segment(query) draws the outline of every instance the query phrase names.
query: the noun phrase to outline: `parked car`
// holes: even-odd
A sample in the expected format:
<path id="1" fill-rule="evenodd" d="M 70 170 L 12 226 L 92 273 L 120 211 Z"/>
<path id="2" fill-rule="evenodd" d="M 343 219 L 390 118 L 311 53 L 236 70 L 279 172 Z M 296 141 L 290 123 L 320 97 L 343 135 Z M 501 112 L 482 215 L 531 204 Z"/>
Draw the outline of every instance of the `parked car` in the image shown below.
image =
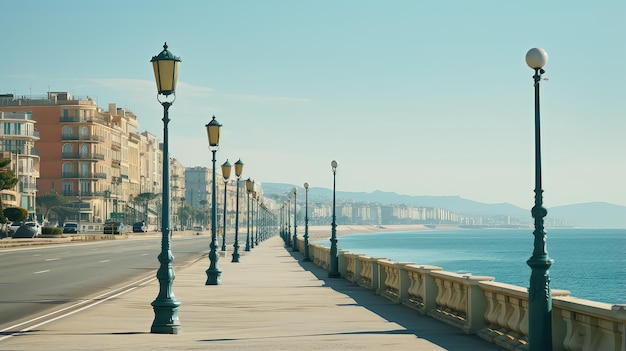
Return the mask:
<path id="1" fill-rule="evenodd" d="M 71 222 L 65 222 L 63 226 L 63 233 L 78 234 L 80 231 L 78 224 L 79 223 Z"/>
<path id="2" fill-rule="evenodd" d="M 21 222 L 13 222 L 9 225 L 8 229 L 9 233 L 13 234 L 14 233 L 18 230 L 23 223 L 23 222 L 19 221 Z"/>
<path id="3" fill-rule="evenodd" d="M 36 235 L 41 235 L 42 233 L 42 227 L 39 223 L 35 222 L 27 222 L 23 224 L 34 229 L 36 233 Z"/>
<path id="4" fill-rule="evenodd" d="M 41 225 L 36 222 L 28 222 L 24 223 L 20 222 L 17 229 L 13 229 L 12 236 L 14 238 L 33 238 L 37 236 L 41 235 Z M 15 226 L 12 227 L 15 228 Z"/>
<path id="5" fill-rule="evenodd" d="M 135 222 L 133 225 L 133 232 L 136 233 L 143 232 L 147 232 L 148 230 L 147 226 L 146 226 L 145 222 L 141 221 L 142 222 Z"/>
<path id="6" fill-rule="evenodd" d="M 124 230 L 124 224 L 120 222 L 114 221 L 109 221 L 104 224 L 104 228 L 103 233 L 106 234 L 119 234 L 123 232 Z"/>

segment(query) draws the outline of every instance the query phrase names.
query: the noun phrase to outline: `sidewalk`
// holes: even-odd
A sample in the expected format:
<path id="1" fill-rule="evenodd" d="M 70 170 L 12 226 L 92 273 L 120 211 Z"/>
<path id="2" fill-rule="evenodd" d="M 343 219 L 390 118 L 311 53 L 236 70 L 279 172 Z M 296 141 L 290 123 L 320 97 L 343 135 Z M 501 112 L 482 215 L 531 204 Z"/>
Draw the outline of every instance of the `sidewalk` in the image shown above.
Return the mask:
<path id="1" fill-rule="evenodd" d="M 222 284 L 217 286 L 205 286 L 206 272 L 209 264 L 208 257 L 177 271 L 173 290 L 180 303 L 179 315 L 182 331 L 176 335 L 150 334 L 150 329 L 154 315 L 151 304 L 158 292 L 158 282 L 154 281 L 119 297 L 65 318 L 43 325 L 36 330 L 0 341 L 0 350 L 253 350 L 257 351 L 272 350 L 398 350 L 504 350 L 475 336 L 465 335 L 459 330 L 390 301 L 341 278 L 327 278 L 327 272 L 309 262 L 301 262 L 302 254 L 288 251 L 279 237 L 272 237 L 249 252 L 243 252 L 239 263 L 230 263 L 230 253 L 219 260 Z"/>

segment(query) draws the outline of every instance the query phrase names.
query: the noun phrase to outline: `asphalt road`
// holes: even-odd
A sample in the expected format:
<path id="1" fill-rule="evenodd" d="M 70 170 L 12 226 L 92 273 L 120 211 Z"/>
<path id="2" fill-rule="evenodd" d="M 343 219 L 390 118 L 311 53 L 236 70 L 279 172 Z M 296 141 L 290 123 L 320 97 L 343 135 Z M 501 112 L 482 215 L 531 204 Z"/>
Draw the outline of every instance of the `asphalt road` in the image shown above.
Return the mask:
<path id="1" fill-rule="evenodd" d="M 122 285 L 136 278 L 154 275 L 159 265 L 157 257 L 161 249 L 161 238 L 154 236 L 144 238 L 93 242 L 30 248 L 8 249 L 0 250 L 0 329 L 25 318 L 64 306 Z M 172 241 L 172 252 L 175 257 L 174 267 L 182 266 L 205 256 L 209 252 L 210 234 L 200 236 L 174 237 Z"/>

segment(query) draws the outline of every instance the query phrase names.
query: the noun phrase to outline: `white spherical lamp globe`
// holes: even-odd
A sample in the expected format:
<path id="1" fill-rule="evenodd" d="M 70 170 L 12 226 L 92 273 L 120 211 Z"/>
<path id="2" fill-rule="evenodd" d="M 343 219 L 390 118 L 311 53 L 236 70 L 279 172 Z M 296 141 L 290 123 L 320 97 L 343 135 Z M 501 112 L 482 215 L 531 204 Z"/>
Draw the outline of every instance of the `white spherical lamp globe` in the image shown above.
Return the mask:
<path id="1" fill-rule="evenodd" d="M 526 57 L 526 62 L 529 67 L 533 69 L 540 69 L 544 67 L 548 60 L 548 56 L 545 50 L 541 48 L 532 48 L 527 52 Z"/>

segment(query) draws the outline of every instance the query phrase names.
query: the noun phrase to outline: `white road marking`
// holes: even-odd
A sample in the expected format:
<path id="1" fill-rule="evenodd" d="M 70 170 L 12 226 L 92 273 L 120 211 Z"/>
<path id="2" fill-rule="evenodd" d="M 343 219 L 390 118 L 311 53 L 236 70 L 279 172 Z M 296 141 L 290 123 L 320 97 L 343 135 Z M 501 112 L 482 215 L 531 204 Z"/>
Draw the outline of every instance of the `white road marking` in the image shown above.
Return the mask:
<path id="1" fill-rule="evenodd" d="M 48 259 L 45 259 L 45 261 L 53 261 L 60 260 L 60 258 L 52 258 Z"/>
<path id="2" fill-rule="evenodd" d="M 132 283 L 109 292 L 102 294 L 91 299 L 86 300 L 36 318 L 11 326 L 0 331 L 0 335 L 8 331 L 13 330 L 23 325 L 29 324 L 39 320 L 47 318 L 67 310 L 75 309 L 62 315 L 43 321 L 37 324 L 8 334 L 0 338 L 1 341 L 9 338 L 37 328 L 41 326 L 62 318 L 69 316 L 81 311 L 97 305 L 101 303 L 117 297 L 149 283 L 157 278 L 148 275 Z M 76 307 L 87 304 L 87 305 L 81 308 L 75 310 Z"/>
<path id="3" fill-rule="evenodd" d="M 43 273 L 50 272 L 50 270 L 41 270 L 43 271 L 39 271 L 32 273 L 35 274 L 39 274 Z"/>
<path id="4" fill-rule="evenodd" d="M 110 260 L 103 260 L 98 263 L 103 263 L 110 262 Z"/>

